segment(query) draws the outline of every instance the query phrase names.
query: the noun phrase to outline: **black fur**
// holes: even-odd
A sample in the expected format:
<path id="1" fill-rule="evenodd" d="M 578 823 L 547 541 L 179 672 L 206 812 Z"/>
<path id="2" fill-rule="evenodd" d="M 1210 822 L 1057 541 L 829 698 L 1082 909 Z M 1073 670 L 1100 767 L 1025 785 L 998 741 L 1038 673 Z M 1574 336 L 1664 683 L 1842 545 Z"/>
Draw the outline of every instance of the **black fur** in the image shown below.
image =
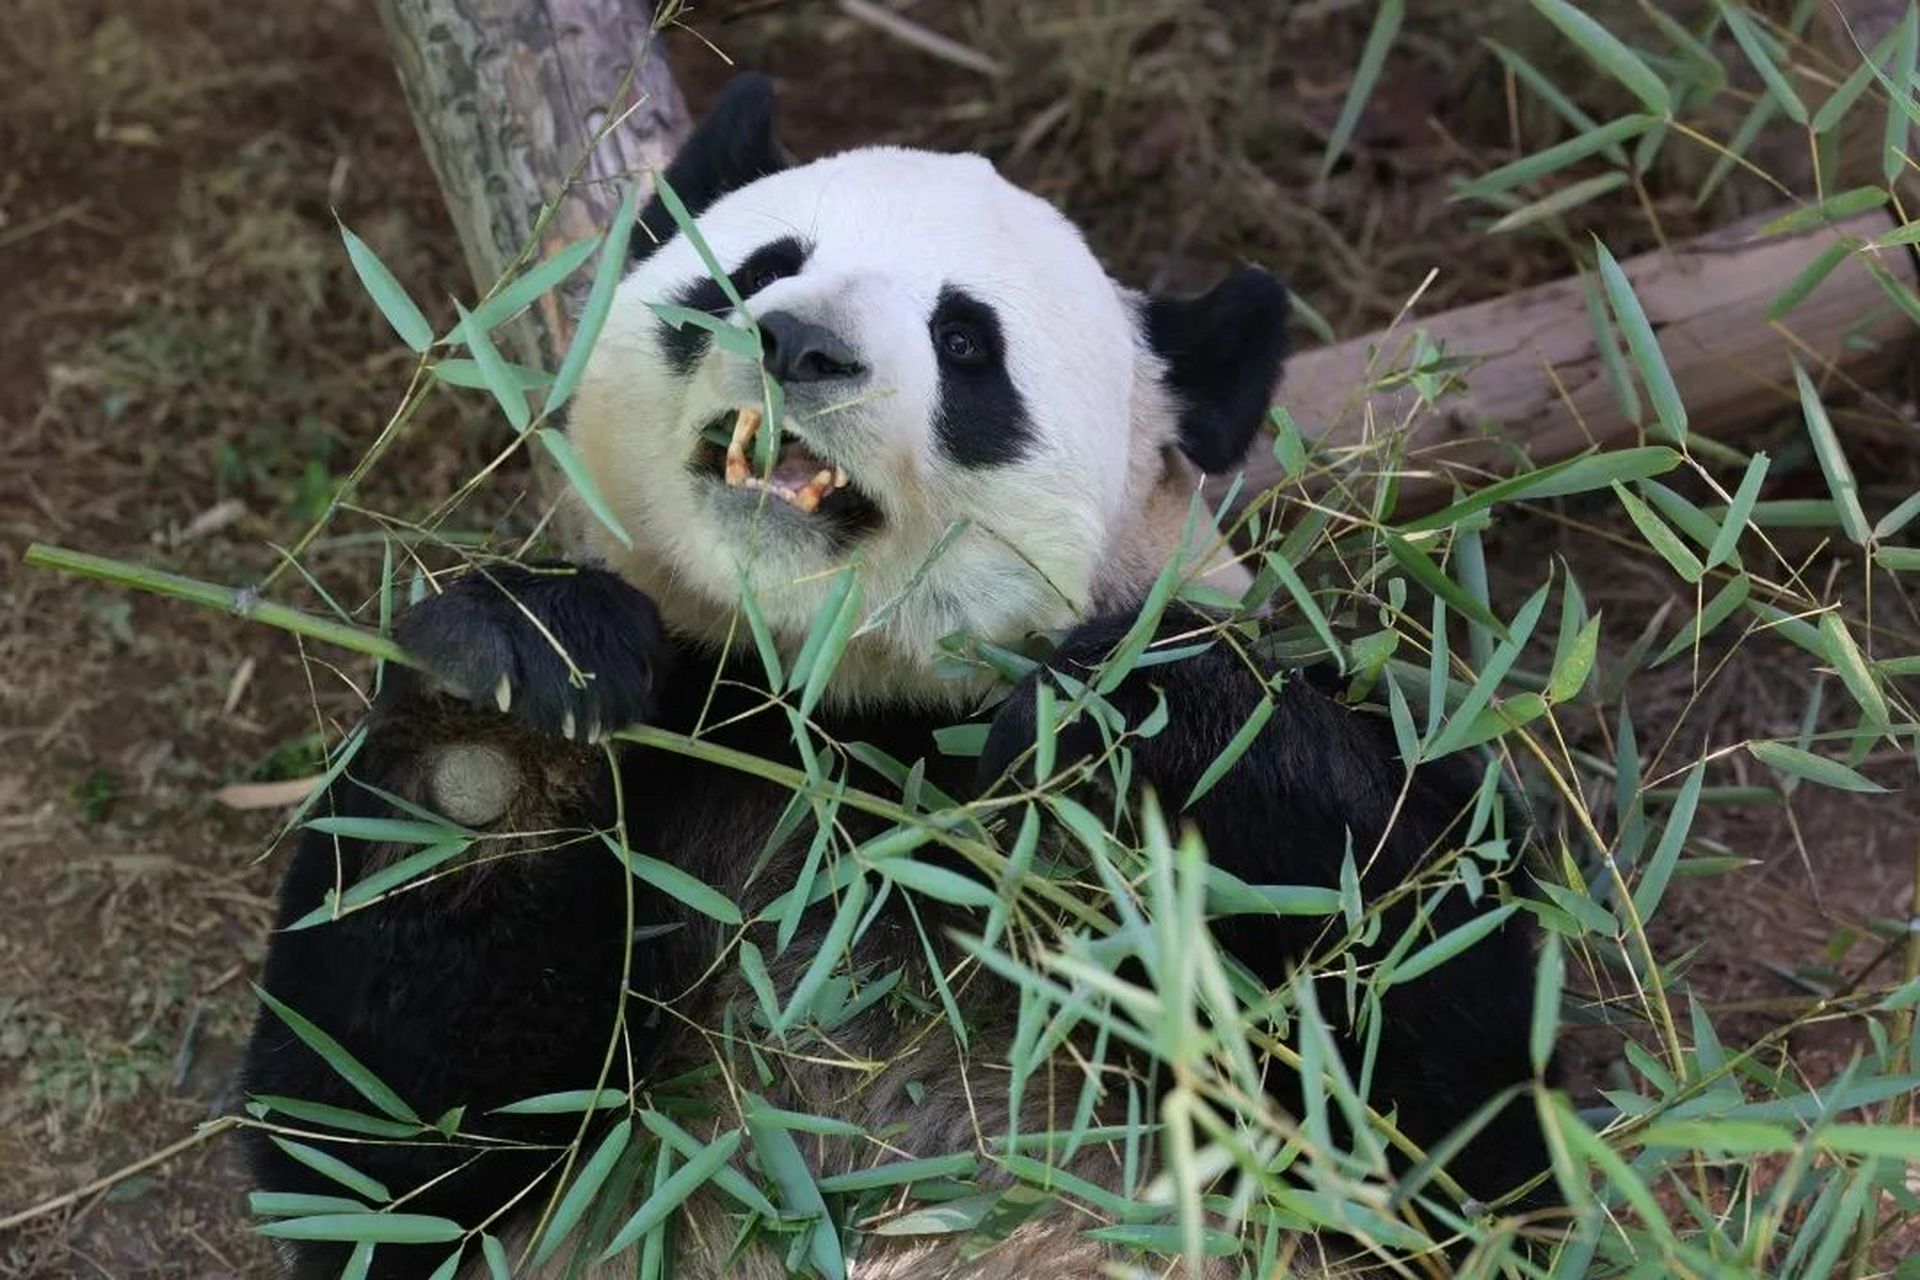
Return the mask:
<path id="1" fill-rule="evenodd" d="M 730 281 L 741 298 L 749 298 L 774 281 L 800 273 L 811 250 L 811 245 L 795 237 L 781 237 L 758 248 L 730 273 Z M 669 366 L 679 376 L 686 377 L 710 347 L 713 336 L 706 329 L 690 324 L 677 327 L 661 322 L 660 341 Z M 671 300 L 680 306 L 714 315 L 726 315 L 733 307 L 719 283 L 705 273 L 682 288 Z"/>
<path id="2" fill-rule="evenodd" d="M 624 931 L 624 872 L 589 832 L 612 822 L 611 787 L 600 754 L 536 731 L 579 695 L 544 638 L 494 586 L 471 583 L 416 605 L 400 629 L 419 652 L 441 656 L 443 682 L 474 694 L 450 699 L 420 680 L 391 681 L 370 722 L 368 743 L 328 802 L 343 813 L 392 813 L 361 781 L 420 800 L 424 761 L 434 744 L 491 737 L 524 764 L 544 807 L 523 819 L 545 833 L 536 852 L 459 871 L 455 877 L 317 928 L 275 934 L 264 975 L 265 988 L 333 1035 L 427 1119 L 464 1105 L 466 1131 L 525 1141 L 566 1143 L 578 1117 L 495 1118 L 487 1110 L 538 1093 L 588 1087 L 599 1075 L 615 1010 Z M 1334 885 L 1349 827 L 1357 850 L 1371 850 L 1401 785 L 1388 727 L 1337 703 L 1329 689 L 1299 674 L 1283 685 L 1278 710 L 1237 767 L 1189 812 L 1217 863 L 1247 882 Z M 1526 1078 L 1530 956 L 1525 932 L 1514 926 L 1389 995 L 1376 1097 L 1398 1103 L 1401 1123 L 1423 1144 L 1439 1138 L 1501 1085 Z M 595 681 L 630 706 L 648 708 L 650 722 L 683 733 L 704 722 L 714 743 L 791 763 L 787 721 L 749 690 L 760 678 L 659 631 L 647 599 L 608 573 L 583 572 L 505 575 L 562 647 L 600 662 Z M 741 881 L 787 800 L 780 788 L 679 754 L 627 748 L 620 761 L 629 844 L 714 884 Z M 1176 806 L 1253 707 L 1262 683 L 1231 651 L 1218 647 L 1197 657 L 1138 670 L 1110 698 L 1132 720 L 1144 715 L 1161 688 L 1172 712 L 1169 727 L 1134 746 L 1136 780 Z M 545 1157 L 465 1148 L 368 1144 L 339 1151 L 398 1195 L 462 1166 L 407 1207 L 473 1224 L 538 1176 Z M 899 710 L 816 718 L 836 741 L 870 743 L 903 762 L 925 759 L 928 782 L 963 800 L 992 782 L 1032 739 L 1034 677 L 998 710 L 978 769 L 933 749 L 940 718 Z M 1424 767 L 1363 887 L 1380 892 L 1417 867 L 1466 804 L 1479 778 L 1463 761 Z M 681 992 L 703 972 L 717 939 L 675 903 L 636 885 L 640 926 L 633 949 L 631 987 L 644 997 Z M 244 1066 L 245 1089 L 368 1110 L 366 1103 L 269 1013 L 261 1015 Z M 391 859 L 392 852 L 309 832 L 281 890 L 280 926 L 312 910 L 329 889 Z M 1452 1166 L 1468 1189 L 1490 1198 L 1545 1165 L 1537 1131 L 1516 1107 Z M 1219 941 L 1262 980 L 1276 984 L 1316 940 L 1318 922 L 1263 918 L 1219 924 Z M 264 1189 L 335 1194 L 340 1190 L 249 1131 L 255 1178 Z M 641 1078 L 689 1033 L 630 1001 L 630 1042 Z M 880 973 L 919 951 L 898 900 L 863 942 L 862 960 Z M 1051 661 L 1065 671 L 1100 658 L 1131 623 L 1125 613 L 1093 621 L 1066 639 Z M 425 1276 L 447 1250 L 382 1246 L 374 1275 Z M 749 915 L 793 881 L 798 851 L 785 851 L 744 892 Z M 518 673 L 523 684 L 507 717 L 493 711 L 485 680 L 497 669 Z M 298 1276 L 337 1275 L 340 1249 L 301 1245 Z M 1430 926 L 1444 931 L 1475 909 L 1455 890 Z M 1067 732 L 1062 758 L 1091 749 L 1092 738 Z M 871 828 L 845 813 L 858 839 Z M 613 1086 L 627 1087 L 623 1058 Z M 1292 1089 L 1275 1067 L 1280 1096 Z"/>
<path id="3" fill-rule="evenodd" d="M 1144 320 L 1150 347 L 1168 363 L 1167 382 L 1180 398 L 1179 447 L 1202 469 L 1212 474 L 1226 471 L 1239 464 L 1268 410 L 1288 347 L 1289 296 L 1283 284 L 1264 271 L 1252 267 L 1240 269 L 1203 296 L 1192 299 L 1151 298 L 1146 304 Z"/>
<path id="4" fill-rule="evenodd" d="M 943 287 L 928 325 L 938 363 L 939 377 L 935 430 L 941 448 L 963 467 L 1004 466 L 1020 459 L 1029 449 L 1034 429 L 1020 393 L 1014 385 L 1006 362 L 1004 337 L 995 308 L 961 288 Z M 971 358 L 957 358 L 946 350 L 942 341 L 956 331 L 967 335 L 975 351 Z"/>
<path id="5" fill-rule="evenodd" d="M 696 217 L 723 195 L 787 167 L 788 159 L 773 132 L 774 98 L 771 83 L 759 73 L 743 73 L 731 79 L 666 170 L 666 179 L 691 215 Z M 631 243 L 631 254 L 636 260 L 644 258 L 678 231 L 663 201 L 656 194 L 641 211 Z"/>

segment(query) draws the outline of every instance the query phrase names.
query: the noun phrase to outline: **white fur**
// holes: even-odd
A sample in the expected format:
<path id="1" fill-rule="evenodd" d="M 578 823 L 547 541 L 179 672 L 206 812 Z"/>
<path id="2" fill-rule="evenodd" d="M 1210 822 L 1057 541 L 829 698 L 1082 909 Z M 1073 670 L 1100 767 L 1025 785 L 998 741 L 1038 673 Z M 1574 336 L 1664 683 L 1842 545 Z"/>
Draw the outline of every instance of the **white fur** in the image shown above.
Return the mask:
<path id="1" fill-rule="evenodd" d="M 1048 203 L 1004 181 L 983 158 L 880 148 L 848 152 L 769 176 L 717 200 L 697 224 L 726 271 L 768 242 L 791 235 L 813 246 L 803 270 L 747 299 L 749 312 L 786 311 L 830 328 L 853 345 L 872 374 L 851 399 L 818 383 L 787 387 L 788 428 L 840 463 L 885 512 L 885 523 L 853 552 L 868 613 L 900 597 L 953 521 L 969 524 L 878 628 L 857 640 L 835 686 L 841 700 L 957 701 L 969 691 L 934 674 L 937 641 L 956 630 L 1002 643 L 1069 624 L 1096 600 L 1150 579 L 1172 546 L 1166 510 L 1184 511 L 1195 476 L 1170 450 L 1174 412 L 1140 332 L 1136 302 L 1109 278 L 1074 227 Z M 589 551 L 652 593 L 675 625 L 717 637 L 728 630 L 744 574 L 768 623 L 787 647 L 799 644 L 840 565 L 828 542 L 780 500 L 722 487 L 687 470 L 701 427 L 723 412 L 762 400 L 756 365 L 713 344 L 687 378 L 674 374 L 660 349 L 661 323 L 649 309 L 707 274 L 691 241 L 676 235 L 624 279 L 574 401 L 570 429 L 576 447 L 636 545 L 629 552 L 576 510 L 570 519 Z M 933 436 L 939 374 L 928 322 L 941 289 L 951 284 L 992 304 L 1003 331 L 1008 368 L 1034 426 L 1033 446 L 1014 464 L 968 469 L 947 458 Z"/>

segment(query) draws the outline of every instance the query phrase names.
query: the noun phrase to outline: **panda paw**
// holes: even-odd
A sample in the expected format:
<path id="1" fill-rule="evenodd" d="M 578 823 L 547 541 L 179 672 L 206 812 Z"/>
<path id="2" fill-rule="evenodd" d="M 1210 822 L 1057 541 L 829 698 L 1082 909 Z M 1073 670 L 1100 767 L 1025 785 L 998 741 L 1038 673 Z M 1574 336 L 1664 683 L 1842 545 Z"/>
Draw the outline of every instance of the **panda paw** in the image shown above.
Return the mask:
<path id="1" fill-rule="evenodd" d="M 496 565 L 460 576 L 446 590 L 409 608 L 395 630 L 400 645 L 422 665 L 426 687 L 499 712 L 539 732 L 585 743 L 649 719 L 655 708 L 656 677 L 668 651 L 656 607 L 648 597 L 608 570 L 564 565 L 540 566 Z"/>

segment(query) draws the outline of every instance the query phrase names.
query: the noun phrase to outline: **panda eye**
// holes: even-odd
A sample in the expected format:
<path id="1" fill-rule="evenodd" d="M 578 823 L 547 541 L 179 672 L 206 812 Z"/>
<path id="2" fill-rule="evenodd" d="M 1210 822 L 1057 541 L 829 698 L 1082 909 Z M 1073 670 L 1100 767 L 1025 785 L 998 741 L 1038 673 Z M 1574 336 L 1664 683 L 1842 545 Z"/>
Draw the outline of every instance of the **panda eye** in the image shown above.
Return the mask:
<path id="1" fill-rule="evenodd" d="M 769 265 L 755 268 L 745 282 L 746 286 L 744 293 L 755 294 L 767 288 L 783 278 L 783 273 L 778 268 Z"/>
<path id="2" fill-rule="evenodd" d="M 950 323 L 940 327 L 935 339 L 942 357 L 950 362 L 961 365 L 975 365 L 984 363 L 987 355 L 985 345 L 971 328 L 963 324 Z"/>

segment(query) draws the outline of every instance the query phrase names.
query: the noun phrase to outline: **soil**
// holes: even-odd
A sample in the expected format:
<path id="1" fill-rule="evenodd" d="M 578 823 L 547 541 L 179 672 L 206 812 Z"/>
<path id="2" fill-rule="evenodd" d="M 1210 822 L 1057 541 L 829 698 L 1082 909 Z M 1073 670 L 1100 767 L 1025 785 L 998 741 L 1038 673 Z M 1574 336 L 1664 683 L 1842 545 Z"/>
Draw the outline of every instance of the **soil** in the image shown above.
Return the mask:
<path id="1" fill-rule="evenodd" d="M 280 813 L 227 808 L 214 797 L 228 783 L 302 777 L 360 706 L 365 669 L 211 612 L 22 567 L 25 545 L 42 540 L 233 584 L 256 581 L 387 421 L 410 360 L 362 294 L 340 251 L 335 215 L 369 242 L 442 326 L 465 272 L 368 0 L 15 0 L 0 38 L 0 774 L 0 1220 L 181 1143 L 179 1154 L 0 1234 L 0 1276 L 215 1277 L 264 1275 L 230 1141 L 195 1128 L 235 1109 L 232 1080 L 270 917 Z M 1490 242 L 1447 204 L 1446 172 L 1486 107 L 1461 87 L 1480 73 L 1422 53 L 1398 69 L 1328 188 L 1303 191 L 1366 31 L 1363 14 L 1326 19 L 1311 63 L 1272 48 L 1219 47 L 1219 7 L 1166 35 L 1142 21 L 1135 67 L 1265 57 L 1280 135 L 1222 143 L 1199 100 L 1147 78 L 1109 104 L 1083 97 L 1100 68 L 1076 70 L 1064 124 L 1033 136 L 1026 129 L 1063 91 L 1049 71 L 997 81 L 909 50 L 824 6 L 733 3 L 690 18 L 709 39 L 777 77 L 788 144 L 801 155 L 872 140 L 982 149 L 1068 207 L 1131 282 L 1191 283 L 1243 255 L 1293 264 L 1343 336 L 1384 320 L 1432 265 L 1447 269 L 1435 303 L 1508 289 L 1564 270 L 1560 246 Z M 1755 864 L 1732 878 L 1677 881 L 1655 934 L 1663 957 L 1694 950 L 1688 972 L 1730 1043 L 1765 1032 L 1823 984 L 1893 980 L 1902 961 L 1874 926 L 1909 913 L 1919 828 L 1914 800 L 1801 789 L 1780 809 L 1705 814 L 1702 833 Z M 1657 562 L 1612 554 L 1581 527 L 1620 519 L 1600 508 L 1505 528 L 1488 541 L 1497 594 L 1515 600 L 1562 556 L 1605 618 L 1603 669 L 1674 591 Z M 1715 744 L 1796 731 L 1814 675 L 1783 646 L 1754 642 L 1713 682 L 1654 772 L 1679 770 L 1707 731 Z M 501 437 L 477 401 L 441 400 L 421 415 L 364 496 L 369 508 L 419 513 L 480 465 Z M 1831 1021 L 1796 1034 L 1790 1068 L 1818 1080 L 1842 1068 L 1858 1042 L 1851 1025 Z M 1697 687 L 1684 659 L 1635 696 L 1643 735 L 1670 723 Z M 1860 466 L 1869 510 L 1885 510 L 1915 487 L 1915 456 L 1886 449 Z M 669 56 L 697 110 L 729 71 L 703 41 L 674 33 Z M 956 22 L 952 31 L 1027 71 L 1008 2 Z M 1620 1082 L 1617 1041 L 1575 1032 L 1568 1067 L 1577 1091 Z M 365 581 L 369 549 L 345 544 L 305 559 L 322 586 Z M 1649 239 L 1626 205 L 1604 207 L 1623 253 Z M 1240 162 L 1260 146 L 1304 155 L 1276 179 Z M 1580 744 L 1609 756 L 1612 725 L 1575 725 Z M 511 492 L 463 513 L 479 529 L 503 517 Z M 1772 781 L 1744 756 L 1714 782 Z M 1588 973 L 1574 984 L 1609 991 L 1616 978 Z M 1303 192 L 1277 213 L 1267 188 Z"/>

